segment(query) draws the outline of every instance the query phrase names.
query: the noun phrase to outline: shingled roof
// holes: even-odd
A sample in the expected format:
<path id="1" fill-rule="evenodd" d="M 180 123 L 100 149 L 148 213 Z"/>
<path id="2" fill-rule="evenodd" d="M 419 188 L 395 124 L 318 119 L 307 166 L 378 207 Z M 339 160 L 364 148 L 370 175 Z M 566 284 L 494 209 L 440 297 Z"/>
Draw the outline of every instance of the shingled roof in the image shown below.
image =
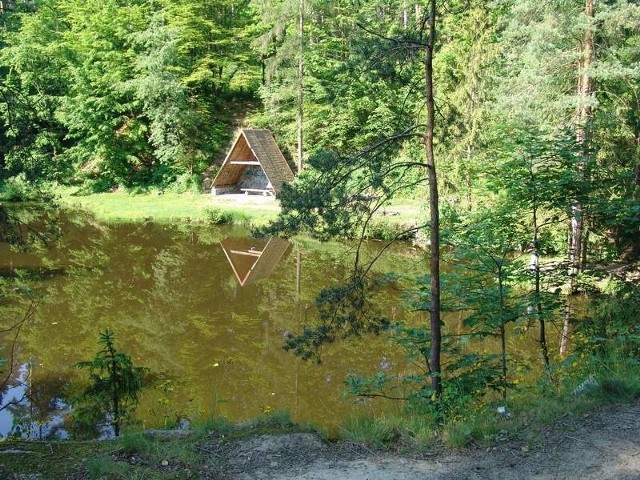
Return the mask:
<path id="1" fill-rule="evenodd" d="M 271 133 L 265 129 L 243 129 L 240 133 L 226 157 L 218 173 L 212 182 L 212 187 L 227 187 L 238 184 L 245 169 L 252 165 L 260 165 L 276 195 L 279 193 L 283 184 L 294 180 L 294 175 Z"/>

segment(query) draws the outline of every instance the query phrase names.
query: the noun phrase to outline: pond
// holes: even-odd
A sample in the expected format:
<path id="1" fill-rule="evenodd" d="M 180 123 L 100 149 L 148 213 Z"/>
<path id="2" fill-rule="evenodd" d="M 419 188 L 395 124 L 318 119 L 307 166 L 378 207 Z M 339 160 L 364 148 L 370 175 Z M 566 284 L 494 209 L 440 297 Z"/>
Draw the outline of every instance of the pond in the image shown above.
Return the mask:
<path id="1" fill-rule="evenodd" d="M 77 213 L 59 216 L 46 243 L 24 252 L 0 245 L 0 269 L 6 294 L 0 306 L 3 329 L 17 323 L 31 307 L 34 313 L 26 320 L 16 340 L 12 363 L 14 379 L 2 398 L 3 404 L 28 394 L 30 400 L 0 412 L 0 435 L 5 436 L 17 428 L 34 436 L 57 431 L 64 436 L 64 399 L 76 394 L 84 374 L 74 367 L 77 362 L 91 359 L 99 349 L 98 334 L 108 328 L 115 334 L 116 348 L 131 355 L 135 364 L 149 368 L 154 381 L 143 393 L 135 415 L 144 427 L 170 426 L 181 418 L 224 416 L 234 421 L 248 420 L 269 412 L 287 411 L 296 422 L 310 422 L 331 430 L 348 416 L 391 407 L 387 404 L 343 398 L 343 380 L 349 372 L 371 373 L 380 368 L 401 368 L 402 357 L 383 337 L 365 337 L 324 348 L 320 363 L 301 360 L 282 349 L 286 332 L 295 332 L 315 318 L 315 298 L 320 289 L 343 280 L 352 263 L 353 247 L 338 243 L 321 244 L 308 239 L 251 239 L 243 229 L 191 225 L 173 226 L 152 223 L 108 225 L 95 222 L 85 215 Z M 407 245 L 389 252 L 380 262 L 380 269 L 399 268 L 407 272 L 424 268 L 424 253 Z M 379 306 L 385 314 L 401 319 L 403 299 L 395 292 L 388 293 Z M 13 333 L 2 335 L 2 356 L 9 359 L 13 346 Z M 41 218 L 27 218 L 37 230 L 44 231 Z M 372 244 L 366 248 L 373 253 L 380 245 Z"/>
<path id="2" fill-rule="evenodd" d="M 1 398 L 2 404 L 16 403 L 0 412 L 0 435 L 19 434 L 36 438 L 56 434 L 64 438 L 69 430 L 68 399 L 78 394 L 87 375 L 75 367 L 76 362 L 91 360 L 99 349 L 99 333 L 107 329 L 113 332 L 117 349 L 130 355 L 135 365 L 149 368 L 153 382 L 143 391 L 135 418 L 143 428 L 173 426 L 182 419 L 191 420 L 221 416 L 240 423 L 268 413 L 285 411 L 298 423 L 310 422 L 333 433 L 348 417 L 400 410 L 398 402 L 346 397 L 343 381 L 350 372 L 370 374 L 383 370 L 389 373 L 409 372 L 411 368 L 399 348 L 383 336 L 365 335 L 329 345 L 321 351 L 321 363 L 302 360 L 282 348 L 286 335 L 314 322 L 316 315 L 315 298 L 321 289 L 343 281 L 353 263 L 354 246 L 344 243 L 319 243 L 310 239 L 251 239 L 245 229 L 196 225 L 161 225 L 151 222 L 111 225 L 99 223 L 84 214 L 53 212 L 47 220 L 33 210 L 24 220 L 35 230 L 21 230 L 21 237 L 33 240 L 25 251 L 0 244 L 0 278 L 4 295 L 0 301 L 1 329 L 21 324 L 20 332 L 15 329 L 0 335 L 0 356 L 12 360 L 3 367 L 3 377 L 12 376 Z M 393 271 L 415 277 L 427 270 L 426 253 L 406 243 L 387 250 L 375 265 L 380 272 Z M 406 311 L 402 290 L 390 289 L 377 297 L 377 307 L 388 318 L 428 324 L 427 313 Z M 526 334 L 513 335 L 509 341 L 509 351 L 518 351 L 523 363 L 537 363 L 539 354 L 534 327 Z M 444 319 L 449 332 L 463 332 L 461 314 L 451 314 Z M 376 255 L 383 245 L 372 241 L 364 248 L 368 255 Z M 41 233 L 47 241 L 38 242 Z M 482 346 L 495 351 L 497 346 Z"/>

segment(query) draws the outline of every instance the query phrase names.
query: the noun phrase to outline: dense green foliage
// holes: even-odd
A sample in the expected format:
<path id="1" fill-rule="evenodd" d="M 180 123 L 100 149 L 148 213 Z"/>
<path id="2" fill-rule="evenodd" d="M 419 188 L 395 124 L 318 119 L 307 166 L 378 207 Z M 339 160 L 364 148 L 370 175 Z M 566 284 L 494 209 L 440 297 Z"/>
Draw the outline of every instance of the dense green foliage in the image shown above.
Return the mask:
<path id="1" fill-rule="evenodd" d="M 262 104 L 246 123 L 271 129 L 290 158 L 297 147 L 298 103 L 302 98 L 305 171 L 281 195 L 282 213 L 269 230 L 288 235 L 302 231 L 319 238 L 365 236 L 375 216 L 406 199 L 427 207 L 427 170 L 423 141 L 426 123 L 424 62 L 428 2 L 400 0 L 368 2 L 305 0 L 203 1 L 14 1 L 0 16 L 0 119 L 0 178 L 9 192 L 22 197 L 30 182 L 80 183 L 90 191 L 174 185 L 199 188 L 202 175 L 228 142 L 233 124 L 253 102 Z M 506 397 L 513 385 L 507 335 L 509 330 L 522 331 L 537 321 L 545 381 L 559 381 L 549 373 L 567 359 L 564 347 L 551 359 L 545 336 L 547 322 L 567 333 L 575 319 L 570 307 L 574 290 L 595 291 L 584 267 L 595 262 L 636 259 L 640 254 L 640 7 L 632 0 L 603 0 L 589 13 L 590 0 L 440 0 L 437 34 L 434 46 L 435 137 L 444 239 L 452 247 L 451 262 L 474 275 L 453 272 L 442 288 L 447 309 L 467 312 L 470 335 L 501 338 L 501 351 L 481 356 L 467 354 L 458 339 L 445 339 L 448 358 L 443 375 L 457 380 L 449 385 L 451 398 L 475 398 L 491 387 Z M 372 278 L 358 255 L 352 278 L 344 285 L 328 289 L 318 298 L 321 325 L 288 338 L 287 347 L 308 358 L 320 344 L 364 331 L 379 331 L 389 323 L 370 308 L 372 288 L 390 279 Z M 426 355 L 430 339 L 428 332 L 397 325 L 396 336 L 413 356 L 426 358 L 423 376 L 410 378 L 411 395 L 430 400 L 434 393 L 423 387 L 432 375 Z M 418 311 L 430 311 L 428 277 L 416 279 L 409 292 Z M 632 335 L 634 318 L 620 317 L 623 325 L 601 331 L 603 338 Z M 539 268 L 542 255 L 569 258 L 570 276 L 564 263 Z M 427 222 L 418 218 L 397 236 L 419 235 Z M 535 259 L 528 277 L 516 252 L 525 252 Z M 211 223 L 225 223 L 230 219 L 212 210 Z M 360 392 L 375 394 L 356 380 Z M 304 83 L 296 76 L 304 62 Z M 481 382 L 470 383 L 469 371 Z"/>
<path id="2" fill-rule="evenodd" d="M 435 137 L 447 218 L 453 222 L 470 210 L 506 202 L 527 216 L 535 209 L 548 220 L 564 222 L 571 213 L 571 199 L 579 199 L 583 207 L 588 239 L 605 253 L 638 256 L 640 166 L 637 77 L 632 75 L 639 67 L 640 8 L 626 0 L 599 3 L 593 23 L 583 13 L 584 1 L 544 3 L 520 0 L 495 2 L 444 2 L 434 65 L 438 116 Z M 304 226 L 316 234 L 356 233 L 371 211 L 378 210 L 390 199 L 409 195 L 420 199 L 426 182 L 419 133 L 424 120 L 423 75 L 421 64 L 420 2 L 390 2 L 362 5 L 343 2 L 306 2 L 309 26 L 305 54 L 305 150 L 310 170 L 300 182 L 282 196 L 285 210 L 281 228 Z M 266 108 L 258 120 L 278 133 L 280 141 L 293 149 L 295 112 L 277 77 L 260 90 Z M 596 42 L 595 61 L 589 72 L 596 86 L 589 99 L 580 99 L 577 90 L 581 36 L 587 28 L 595 29 Z M 577 174 L 577 164 L 585 159 L 576 138 L 576 129 L 584 127 L 588 130 L 585 173 Z M 576 124 L 575 111 L 580 102 L 590 103 L 593 113 L 588 126 Z M 544 233 L 547 238 L 557 235 L 552 227 Z M 562 252 L 561 242 L 555 242 L 555 252 Z M 284 77 L 286 68 L 277 71 Z"/>
<path id="3" fill-rule="evenodd" d="M 263 107 L 248 123 L 272 129 L 286 153 L 296 151 L 296 68 L 299 57 L 304 59 L 304 153 L 311 167 L 303 183 L 288 197 L 293 209 L 299 211 L 301 190 L 316 182 L 336 200 L 303 196 L 323 211 L 332 230 L 345 228 L 342 210 L 362 214 L 361 206 L 372 209 L 370 188 L 383 191 L 386 197 L 420 196 L 424 176 L 419 165 L 423 152 L 416 134 L 424 120 L 421 54 L 423 2 L 381 2 L 305 1 L 303 41 L 298 40 L 299 1 L 240 1 L 72 2 L 11 1 L 0 15 L 0 120 L 0 181 L 20 175 L 24 182 L 79 182 L 95 191 L 152 186 L 200 187 L 200 175 L 220 158 L 232 134 L 233 123 L 251 107 L 250 98 L 260 99 Z M 584 2 L 578 0 L 541 3 L 528 0 L 472 1 L 442 1 L 434 67 L 438 116 L 435 138 L 444 198 L 451 209 L 462 212 L 493 200 L 510 188 L 495 183 L 523 151 L 535 157 L 549 137 L 575 139 L 572 129 L 583 126 L 589 131 L 585 183 L 579 189 L 590 241 L 619 254 L 637 255 L 640 247 L 638 194 L 640 174 L 638 82 L 640 14 L 638 4 L 624 0 L 601 1 L 592 20 L 583 15 Z M 595 60 L 588 73 L 596 85 L 590 99 L 579 99 L 576 85 L 582 35 L 591 28 L 595 35 Z M 593 109 L 588 126 L 574 125 L 576 105 L 586 101 Z M 559 219 L 567 216 L 567 201 L 553 204 Z M 558 190 L 568 195 L 567 178 L 553 177 Z"/>
<path id="4" fill-rule="evenodd" d="M 165 185 L 179 181 L 188 184 L 191 176 L 201 173 L 230 136 L 230 111 L 235 103 L 255 91 L 259 83 L 258 62 L 248 46 L 254 16 L 248 2 L 146 2 L 142 1 L 72 2 L 43 0 L 34 2 L 13 1 L 0 16 L 2 22 L 0 62 L 0 114 L 2 121 L 0 158 L 3 179 L 22 173 L 31 181 L 85 182 L 89 187 L 102 191 L 119 186 Z"/>
<path id="5" fill-rule="evenodd" d="M 435 50 L 434 80 L 438 113 L 435 133 L 445 238 L 453 250 L 447 258 L 456 268 L 442 284 L 447 309 L 465 312 L 467 333 L 443 339 L 444 371 L 432 369 L 428 353 L 436 345 L 427 329 L 401 326 L 393 334 L 423 366 L 421 374 L 389 379 L 383 372 L 368 379 L 356 376 L 349 380 L 353 391 L 361 395 L 424 400 L 417 403 L 449 413 L 477 398 L 485 398 L 488 386 L 500 392 L 504 401 L 521 376 L 524 366 L 511 364 L 509 332 L 524 332 L 537 322 L 544 381 L 558 382 L 556 366 L 566 360 L 568 334 L 575 319 L 570 294 L 590 287 L 586 277 L 576 277 L 590 262 L 637 258 L 640 253 L 640 172 L 637 79 L 630 73 L 639 69 L 640 6 L 626 1 L 601 2 L 592 16 L 589 1 L 536 2 L 519 0 L 494 2 L 441 2 Z M 302 231 L 323 239 L 336 236 L 362 236 L 373 217 L 408 195 L 426 207 L 428 163 L 422 148 L 428 98 L 425 94 L 425 30 L 427 2 L 388 2 L 363 5 L 337 2 L 308 2 L 309 40 L 305 52 L 306 83 L 305 110 L 308 168 L 282 195 L 283 211 L 271 230 L 287 234 Z M 323 343 L 372 328 L 384 321 L 371 316 L 362 274 L 369 267 L 357 265 L 352 278 L 341 287 L 325 291 L 318 299 L 334 306 L 318 320 L 320 324 L 288 339 L 287 347 L 308 358 Z M 270 102 L 285 98 L 279 84 L 272 83 L 261 90 L 267 106 L 263 119 L 292 142 L 292 117 L 288 122 Z M 416 279 L 416 310 L 432 311 L 429 277 Z M 464 349 L 470 338 L 498 337 L 502 348 L 496 353 Z M 546 330 L 550 325 L 563 332 L 559 352 L 548 348 Z M 442 407 L 437 394 L 427 386 L 431 377 L 441 375 L 446 381 Z M 539 266 L 543 255 L 568 256 L 570 269 L 562 264 Z M 530 266 L 516 258 L 519 251 L 532 256 Z M 418 219 L 408 229 L 418 232 L 425 228 Z"/>

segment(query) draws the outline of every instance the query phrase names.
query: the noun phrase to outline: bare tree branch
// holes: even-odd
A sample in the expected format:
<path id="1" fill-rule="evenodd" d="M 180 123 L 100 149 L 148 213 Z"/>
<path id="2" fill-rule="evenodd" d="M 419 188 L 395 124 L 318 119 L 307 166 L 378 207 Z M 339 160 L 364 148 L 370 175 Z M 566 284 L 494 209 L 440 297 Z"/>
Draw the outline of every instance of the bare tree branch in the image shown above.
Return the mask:
<path id="1" fill-rule="evenodd" d="M 27 309 L 22 318 L 12 326 L 10 328 L 0 331 L 0 333 L 8 333 L 15 330 L 12 341 L 10 354 L 8 359 L 9 369 L 2 381 L 0 381 L 0 391 L 4 390 L 13 376 L 14 372 L 15 358 L 19 334 L 25 323 L 34 316 L 37 305 L 34 299 L 32 299 Z M 16 402 L 9 402 L 8 404 L 0 406 L 0 411 L 4 410 L 10 405 Z M 18 403 L 24 400 L 27 396 L 26 393 Z"/>

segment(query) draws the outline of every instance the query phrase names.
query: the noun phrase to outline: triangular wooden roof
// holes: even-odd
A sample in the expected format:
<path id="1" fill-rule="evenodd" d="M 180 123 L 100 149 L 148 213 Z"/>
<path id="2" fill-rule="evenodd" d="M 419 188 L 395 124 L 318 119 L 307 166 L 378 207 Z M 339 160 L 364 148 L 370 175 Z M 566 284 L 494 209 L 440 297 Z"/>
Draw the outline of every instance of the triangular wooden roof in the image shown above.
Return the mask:
<path id="1" fill-rule="evenodd" d="M 231 266 L 236 277 L 242 287 L 248 284 L 270 275 L 277 265 L 290 249 L 291 245 L 289 241 L 276 237 L 256 239 L 248 238 L 226 238 L 220 242 L 224 253 Z"/>
<path id="2" fill-rule="evenodd" d="M 294 176 L 292 171 L 269 130 L 263 129 L 243 129 L 228 153 L 219 171 L 213 181 L 212 187 L 220 187 L 234 185 L 238 183 L 245 169 L 250 165 L 260 165 L 276 194 L 280 192 L 282 185 L 293 180 Z"/>

